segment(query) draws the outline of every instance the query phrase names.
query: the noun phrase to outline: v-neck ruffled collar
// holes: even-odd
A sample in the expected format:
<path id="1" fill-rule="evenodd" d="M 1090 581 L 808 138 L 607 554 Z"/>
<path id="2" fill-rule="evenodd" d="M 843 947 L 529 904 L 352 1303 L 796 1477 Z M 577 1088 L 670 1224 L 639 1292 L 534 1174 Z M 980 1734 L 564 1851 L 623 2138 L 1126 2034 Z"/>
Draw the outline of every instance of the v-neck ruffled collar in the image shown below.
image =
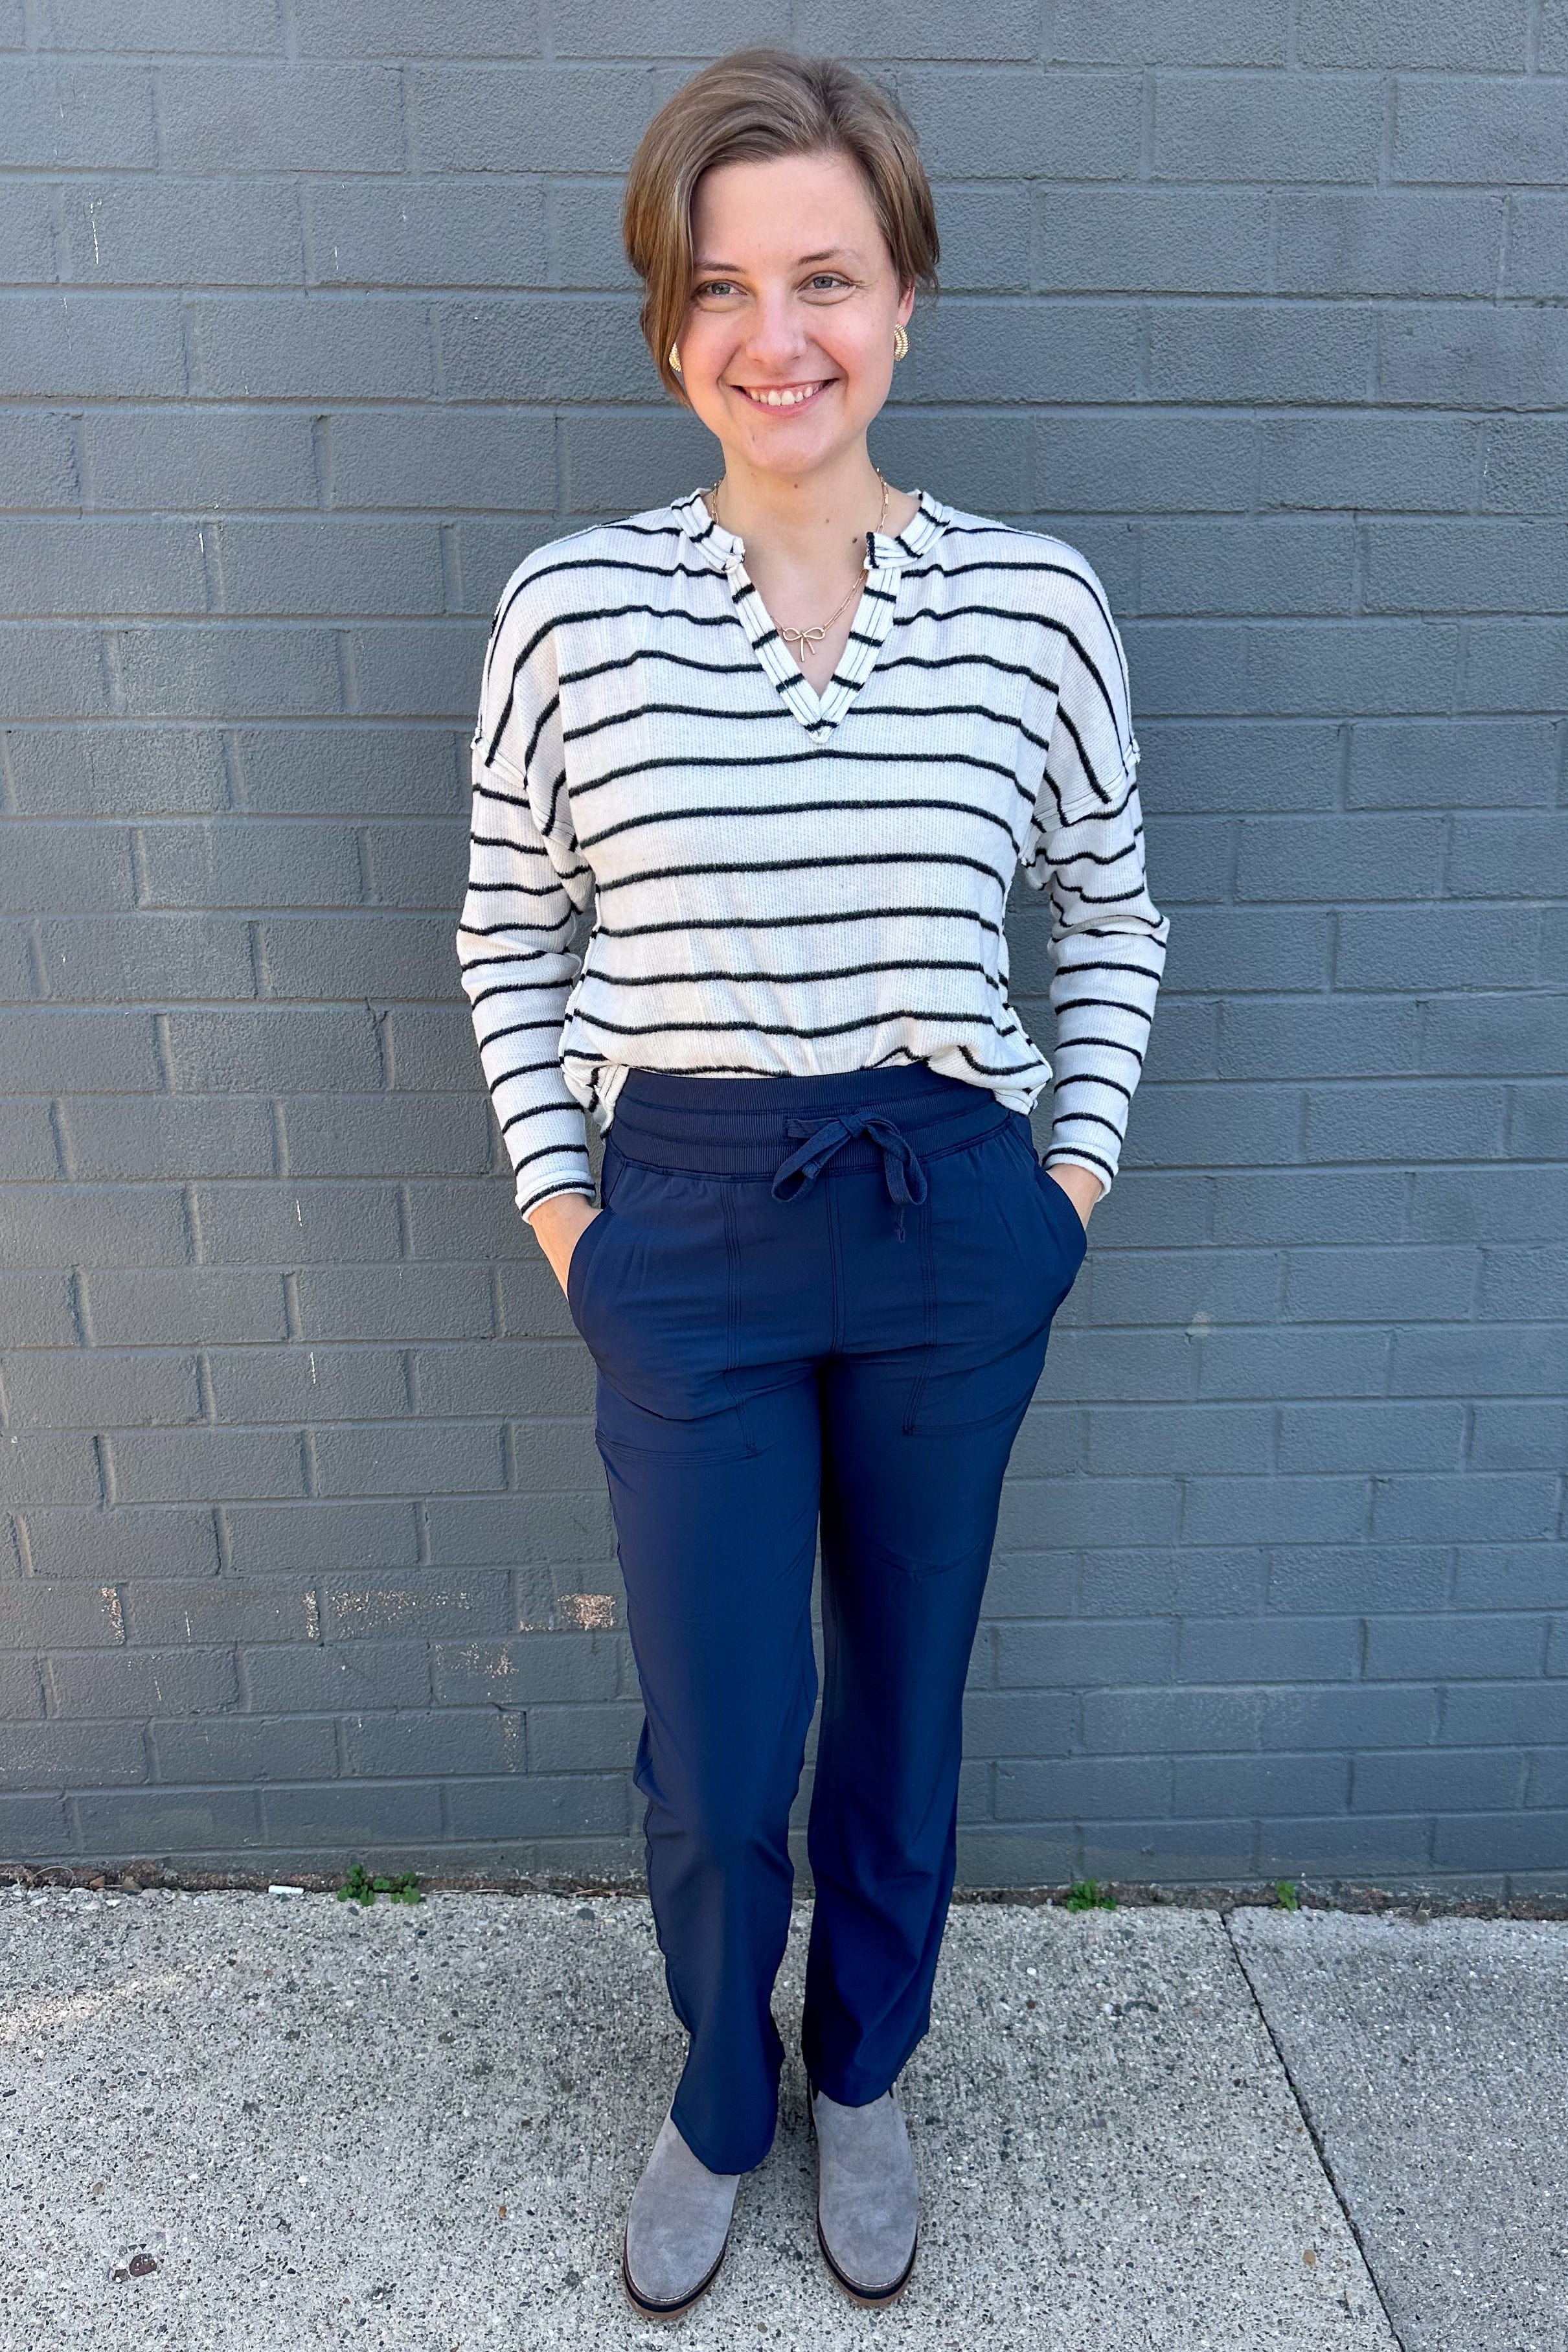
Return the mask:
<path id="1" fill-rule="evenodd" d="M 916 512 L 900 533 L 866 532 L 870 560 L 848 640 L 832 676 L 820 696 L 809 683 L 775 627 L 744 564 L 744 541 L 715 521 L 700 488 L 673 503 L 672 509 L 702 561 L 727 579 L 737 611 L 756 656 L 791 714 L 814 743 L 822 748 L 872 671 L 893 621 L 901 572 L 925 553 L 946 529 L 954 510 L 921 489 Z"/>

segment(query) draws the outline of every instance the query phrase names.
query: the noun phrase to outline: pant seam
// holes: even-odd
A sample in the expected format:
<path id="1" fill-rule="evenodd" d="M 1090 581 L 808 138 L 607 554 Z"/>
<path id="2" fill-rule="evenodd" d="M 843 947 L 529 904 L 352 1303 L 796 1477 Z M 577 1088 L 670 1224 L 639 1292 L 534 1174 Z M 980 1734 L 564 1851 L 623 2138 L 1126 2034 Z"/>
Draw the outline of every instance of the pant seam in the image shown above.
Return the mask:
<path id="1" fill-rule="evenodd" d="M 748 1458 L 755 1458 L 759 1450 L 754 1424 L 737 1379 L 742 1323 L 741 1256 L 737 1223 L 736 1196 L 727 1182 L 719 1189 L 725 1240 L 727 1291 L 727 1336 L 726 1360 L 722 1372 L 722 1384 L 732 1403 Z"/>
<path id="2" fill-rule="evenodd" d="M 931 1200 L 929 1195 L 918 1209 L 918 1230 L 921 1265 L 924 1318 L 924 1349 L 920 1368 L 908 1396 L 903 1423 L 903 1434 L 914 1434 L 926 1382 L 936 1350 L 938 1335 L 937 1299 Z"/>

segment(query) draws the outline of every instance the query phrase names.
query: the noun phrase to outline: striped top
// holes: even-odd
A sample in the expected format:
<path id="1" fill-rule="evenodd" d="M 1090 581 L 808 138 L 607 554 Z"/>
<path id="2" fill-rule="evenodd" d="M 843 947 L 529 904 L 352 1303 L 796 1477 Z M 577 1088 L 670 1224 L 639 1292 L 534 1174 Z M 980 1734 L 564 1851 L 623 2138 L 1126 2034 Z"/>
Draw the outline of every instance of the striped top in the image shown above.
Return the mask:
<path id="1" fill-rule="evenodd" d="M 1044 1157 L 1113 1179 L 1165 960 L 1168 923 L 1148 896 L 1125 656 L 1099 580 L 1083 555 L 1060 540 L 946 506 L 925 493 L 901 533 L 866 532 L 868 572 L 843 656 L 821 697 L 800 673 L 747 573 L 742 539 L 718 526 L 699 492 L 549 541 L 517 565 L 493 616 L 472 743 L 471 862 L 455 946 L 482 1059 L 525 1215 L 555 1192 L 593 1192 L 584 1113 L 607 1130 L 627 1068 L 716 1075 L 825 1076 L 922 1062 L 1026 1112 L 1051 1083 L 1054 1120 Z M 1004 905 L 1019 866 L 1051 904 L 1054 1071 L 1009 1001 Z M 593 916 L 580 954 L 572 938 L 591 898 Z"/>

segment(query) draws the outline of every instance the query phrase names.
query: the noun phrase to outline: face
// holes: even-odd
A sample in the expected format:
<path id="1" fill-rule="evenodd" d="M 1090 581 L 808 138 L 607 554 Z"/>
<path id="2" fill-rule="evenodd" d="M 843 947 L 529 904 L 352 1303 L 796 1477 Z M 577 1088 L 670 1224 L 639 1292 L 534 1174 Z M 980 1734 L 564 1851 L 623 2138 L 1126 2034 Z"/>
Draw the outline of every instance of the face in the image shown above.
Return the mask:
<path id="1" fill-rule="evenodd" d="M 723 443 L 727 464 L 794 478 L 827 467 L 859 444 L 888 394 L 894 363 L 894 329 L 911 316 L 915 289 L 901 289 L 866 186 L 852 158 L 834 152 L 712 166 L 698 182 L 693 206 L 694 268 L 690 302 L 678 340 L 683 387 L 696 415 Z"/>

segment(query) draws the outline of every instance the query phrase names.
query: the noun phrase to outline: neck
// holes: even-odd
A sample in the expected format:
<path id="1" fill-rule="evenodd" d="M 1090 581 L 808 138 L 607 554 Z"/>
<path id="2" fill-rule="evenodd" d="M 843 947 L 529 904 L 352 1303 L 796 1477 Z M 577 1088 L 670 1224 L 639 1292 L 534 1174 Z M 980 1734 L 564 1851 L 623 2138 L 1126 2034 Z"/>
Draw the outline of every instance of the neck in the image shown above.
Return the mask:
<path id="1" fill-rule="evenodd" d="M 862 558 L 866 530 L 897 530 L 907 519 L 908 496 L 889 491 L 883 511 L 884 486 L 862 442 L 829 465 L 799 476 L 758 471 L 741 455 L 726 450 L 721 487 L 706 499 L 711 512 L 716 505 L 721 525 L 745 541 L 748 568 L 755 559 L 810 570 L 841 562 L 846 554 Z"/>

